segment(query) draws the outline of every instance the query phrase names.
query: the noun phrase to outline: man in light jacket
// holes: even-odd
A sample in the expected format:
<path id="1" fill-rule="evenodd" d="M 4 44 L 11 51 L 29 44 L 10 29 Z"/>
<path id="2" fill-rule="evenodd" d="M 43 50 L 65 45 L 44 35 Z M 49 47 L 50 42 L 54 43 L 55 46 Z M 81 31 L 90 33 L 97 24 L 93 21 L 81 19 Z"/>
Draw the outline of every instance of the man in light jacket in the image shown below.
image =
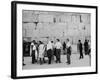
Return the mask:
<path id="1" fill-rule="evenodd" d="M 57 62 L 61 63 L 61 52 L 62 44 L 61 44 L 59 39 L 55 40 L 58 42 L 55 43 L 56 53 L 56 63 L 59 63 Z"/>

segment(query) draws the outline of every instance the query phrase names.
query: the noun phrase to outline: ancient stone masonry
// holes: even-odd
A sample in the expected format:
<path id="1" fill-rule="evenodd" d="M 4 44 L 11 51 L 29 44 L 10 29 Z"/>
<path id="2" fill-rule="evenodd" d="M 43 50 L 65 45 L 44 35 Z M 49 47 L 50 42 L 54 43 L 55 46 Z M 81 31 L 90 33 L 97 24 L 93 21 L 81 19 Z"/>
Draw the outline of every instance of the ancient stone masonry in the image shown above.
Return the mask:
<path id="1" fill-rule="evenodd" d="M 31 38 L 31 40 L 35 39 L 40 40 L 44 40 L 49 37 L 49 38 L 53 40 L 57 38 L 58 38 L 62 41 L 66 39 L 66 38 L 70 38 L 70 39 L 72 43 L 76 43 L 78 39 L 81 39 L 83 42 L 85 38 L 89 38 L 90 40 L 91 30 L 91 25 L 90 21 L 91 19 L 91 15 L 88 13 L 78 13 L 62 12 L 57 12 L 41 11 L 25 10 L 23 10 L 22 13 L 23 16 L 22 17 L 23 37 L 24 38 Z"/>

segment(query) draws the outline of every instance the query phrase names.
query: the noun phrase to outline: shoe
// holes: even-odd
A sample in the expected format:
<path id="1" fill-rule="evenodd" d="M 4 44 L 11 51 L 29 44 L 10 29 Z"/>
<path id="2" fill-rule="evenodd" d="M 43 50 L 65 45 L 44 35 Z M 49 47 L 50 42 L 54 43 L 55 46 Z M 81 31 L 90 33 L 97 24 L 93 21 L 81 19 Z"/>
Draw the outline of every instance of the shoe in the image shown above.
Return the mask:
<path id="1" fill-rule="evenodd" d="M 26 64 L 23 64 L 24 67 Z"/>

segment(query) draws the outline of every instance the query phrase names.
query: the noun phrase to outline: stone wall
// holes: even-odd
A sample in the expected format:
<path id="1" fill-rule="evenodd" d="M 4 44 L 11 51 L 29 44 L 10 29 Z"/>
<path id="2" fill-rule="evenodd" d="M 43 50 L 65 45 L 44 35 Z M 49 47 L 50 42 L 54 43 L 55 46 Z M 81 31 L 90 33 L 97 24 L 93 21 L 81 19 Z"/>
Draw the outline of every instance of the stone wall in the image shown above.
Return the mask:
<path id="1" fill-rule="evenodd" d="M 77 43 L 77 40 L 80 39 L 81 39 L 83 42 L 85 38 L 90 38 L 91 30 L 90 20 L 91 16 L 89 13 L 73 13 L 65 12 L 67 13 L 63 12 L 55 12 L 39 11 L 23 10 L 22 13 L 23 14 L 22 19 L 23 34 L 23 38 L 31 38 L 32 41 L 34 39 L 39 40 L 43 40 L 45 41 L 48 37 L 53 40 L 56 40 L 54 39 L 58 38 L 62 41 L 63 41 L 68 38 L 70 38 L 71 42 L 73 43 Z"/>

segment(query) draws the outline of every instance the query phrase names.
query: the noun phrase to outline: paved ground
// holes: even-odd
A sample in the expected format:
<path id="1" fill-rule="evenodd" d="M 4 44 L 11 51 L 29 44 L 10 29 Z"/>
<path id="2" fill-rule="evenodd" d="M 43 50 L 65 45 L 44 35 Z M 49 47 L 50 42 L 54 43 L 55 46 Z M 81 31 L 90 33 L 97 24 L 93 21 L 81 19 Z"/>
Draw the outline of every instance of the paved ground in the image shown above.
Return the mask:
<path id="1" fill-rule="evenodd" d="M 46 63 L 42 65 L 35 63 L 37 64 L 31 64 L 31 62 L 32 58 L 30 57 L 24 57 L 24 63 L 27 65 L 23 66 L 23 69 L 37 69 L 50 68 L 58 68 L 62 67 L 60 68 L 65 67 L 79 67 L 90 66 L 90 57 L 88 55 L 84 55 L 84 58 L 79 60 L 79 53 L 77 53 L 77 45 L 72 45 L 72 51 L 71 60 L 71 64 L 69 65 L 66 63 L 67 59 L 66 60 L 66 55 L 61 55 L 61 62 L 63 63 L 57 63 L 53 62 L 53 63 L 49 65 Z M 47 58 L 46 59 L 47 61 Z"/>
<path id="2" fill-rule="evenodd" d="M 61 55 L 61 62 L 63 63 L 56 63 L 54 62 L 51 64 L 50 65 L 46 63 L 42 65 L 35 63 L 36 64 L 31 64 L 31 62 L 32 58 L 30 57 L 24 57 L 24 63 L 27 65 L 23 66 L 23 69 L 37 69 L 50 68 L 58 68 L 62 67 L 60 68 L 65 67 L 79 67 L 90 66 L 90 57 L 88 55 L 84 55 L 84 58 L 83 59 L 79 59 L 79 54 L 73 53 L 71 56 L 71 63 L 69 66 L 66 62 L 66 55 Z"/>

